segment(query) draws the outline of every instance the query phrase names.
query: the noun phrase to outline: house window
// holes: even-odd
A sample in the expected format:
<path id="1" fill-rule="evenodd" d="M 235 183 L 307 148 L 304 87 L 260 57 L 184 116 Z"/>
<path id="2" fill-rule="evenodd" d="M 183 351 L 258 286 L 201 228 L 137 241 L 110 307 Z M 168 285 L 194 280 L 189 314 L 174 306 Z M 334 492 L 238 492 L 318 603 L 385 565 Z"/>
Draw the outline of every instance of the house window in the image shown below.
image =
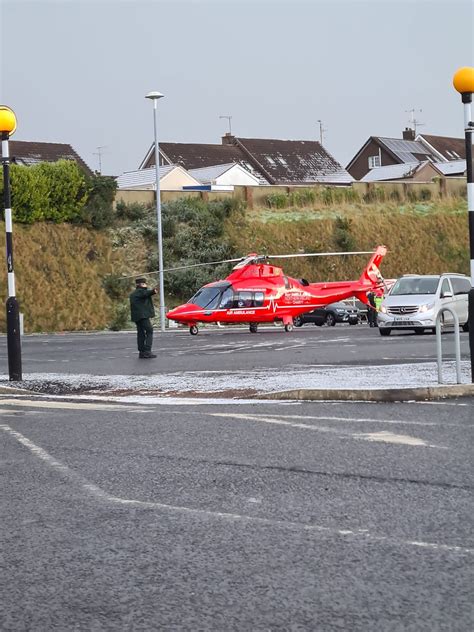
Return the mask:
<path id="1" fill-rule="evenodd" d="M 370 156 L 368 159 L 368 163 L 369 169 L 372 169 L 376 167 L 380 167 L 381 166 L 381 162 L 379 154 L 374 156 Z"/>

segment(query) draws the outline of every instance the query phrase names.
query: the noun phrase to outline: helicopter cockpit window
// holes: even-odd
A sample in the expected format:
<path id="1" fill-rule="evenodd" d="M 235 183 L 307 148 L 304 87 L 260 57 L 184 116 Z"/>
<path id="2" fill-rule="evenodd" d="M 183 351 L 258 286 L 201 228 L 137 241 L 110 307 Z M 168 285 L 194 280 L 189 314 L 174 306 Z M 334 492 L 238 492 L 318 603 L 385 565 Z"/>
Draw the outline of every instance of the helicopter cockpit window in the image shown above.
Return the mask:
<path id="1" fill-rule="evenodd" d="M 233 303 L 234 297 L 233 289 L 230 287 L 223 292 L 221 298 L 219 305 L 219 308 L 224 309 L 230 309 L 233 307 Z"/>
<path id="2" fill-rule="evenodd" d="M 214 309 L 217 307 L 222 291 L 222 287 L 203 287 L 191 298 L 189 302 L 198 306 L 204 309 Z"/>

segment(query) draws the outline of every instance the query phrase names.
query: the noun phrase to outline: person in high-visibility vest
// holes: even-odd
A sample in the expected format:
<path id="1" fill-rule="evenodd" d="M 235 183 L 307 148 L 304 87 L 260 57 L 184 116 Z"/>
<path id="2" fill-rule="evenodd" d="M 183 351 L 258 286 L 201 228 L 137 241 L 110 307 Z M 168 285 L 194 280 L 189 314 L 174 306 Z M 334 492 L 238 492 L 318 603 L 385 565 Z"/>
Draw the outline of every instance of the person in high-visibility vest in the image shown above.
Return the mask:
<path id="1" fill-rule="evenodd" d="M 376 312 L 377 314 L 375 299 L 376 298 L 374 293 L 371 289 L 366 295 L 369 303 L 367 307 L 367 320 L 370 327 L 376 327 Z"/>

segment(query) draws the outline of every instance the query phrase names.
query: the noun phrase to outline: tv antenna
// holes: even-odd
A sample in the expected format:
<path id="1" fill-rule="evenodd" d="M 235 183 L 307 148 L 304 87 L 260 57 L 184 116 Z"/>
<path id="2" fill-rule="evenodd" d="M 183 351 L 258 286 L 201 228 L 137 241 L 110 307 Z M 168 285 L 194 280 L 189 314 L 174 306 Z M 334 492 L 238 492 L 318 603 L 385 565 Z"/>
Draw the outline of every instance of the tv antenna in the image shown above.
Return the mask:
<path id="1" fill-rule="evenodd" d="M 228 120 L 229 128 L 229 135 L 232 135 L 231 123 L 232 117 L 231 115 L 221 115 L 220 114 L 219 119 L 226 119 Z"/>
<path id="2" fill-rule="evenodd" d="M 327 132 L 327 129 L 323 127 L 323 123 L 322 120 L 318 119 L 317 121 L 319 125 L 320 144 L 323 145 L 323 135 L 326 130 Z"/>
<path id="3" fill-rule="evenodd" d="M 404 111 L 410 114 L 410 125 L 411 125 L 413 130 L 416 138 L 417 128 L 417 127 L 424 126 L 425 124 L 416 119 L 415 114 L 417 112 L 421 113 L 423 109 L 417 109 L 413 108 L 409 110 Z"/>
<path id="4" fill-rule="evenodd" d="M 105 152 L 101 151 L 107 147 L 108 146 L 98 146 L 97 148 L 96 146 L 97 152 L 93 152 L 93 156 L 94 155 L 98 156 L 99 169 L 98 172 L 101 176 L 102 174 L 102 154 Z"/>

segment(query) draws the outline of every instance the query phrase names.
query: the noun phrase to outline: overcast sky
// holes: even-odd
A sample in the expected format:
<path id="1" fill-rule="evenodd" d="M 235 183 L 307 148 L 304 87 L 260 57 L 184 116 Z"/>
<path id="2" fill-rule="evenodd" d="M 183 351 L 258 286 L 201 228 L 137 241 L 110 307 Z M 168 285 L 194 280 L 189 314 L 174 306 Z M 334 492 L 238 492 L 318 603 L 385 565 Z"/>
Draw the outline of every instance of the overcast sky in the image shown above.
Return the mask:
<path id="1" fill-rule="evenodd" d="M 421 132 L 462 137 L 463 116 L 460 98 L 452 87 L 452 76 L 459 66 L 473 65 L 473 1 L 465 0 L 1 0 L 0 102 L 14 108 L 18 119 L 17 140 L 70 143 L 94 170 L 98 168 L 97 147 L 102 146 L 102 173 L 116 175 L 137 168 L 153 140 L 152 104 L 143 95 L 154 89 L 166 94 L 159 102 L 159 137 L 161 141 L 219 143 L 229 124 L 219 115 L 232 115 L 232 132 L 241 137 L 320 140 L 318 119 L 323 120 L 325 146 L 344 167 L 369 135 L 400 137 L 411 116 L 405 111 L 415 108 Z"/>

